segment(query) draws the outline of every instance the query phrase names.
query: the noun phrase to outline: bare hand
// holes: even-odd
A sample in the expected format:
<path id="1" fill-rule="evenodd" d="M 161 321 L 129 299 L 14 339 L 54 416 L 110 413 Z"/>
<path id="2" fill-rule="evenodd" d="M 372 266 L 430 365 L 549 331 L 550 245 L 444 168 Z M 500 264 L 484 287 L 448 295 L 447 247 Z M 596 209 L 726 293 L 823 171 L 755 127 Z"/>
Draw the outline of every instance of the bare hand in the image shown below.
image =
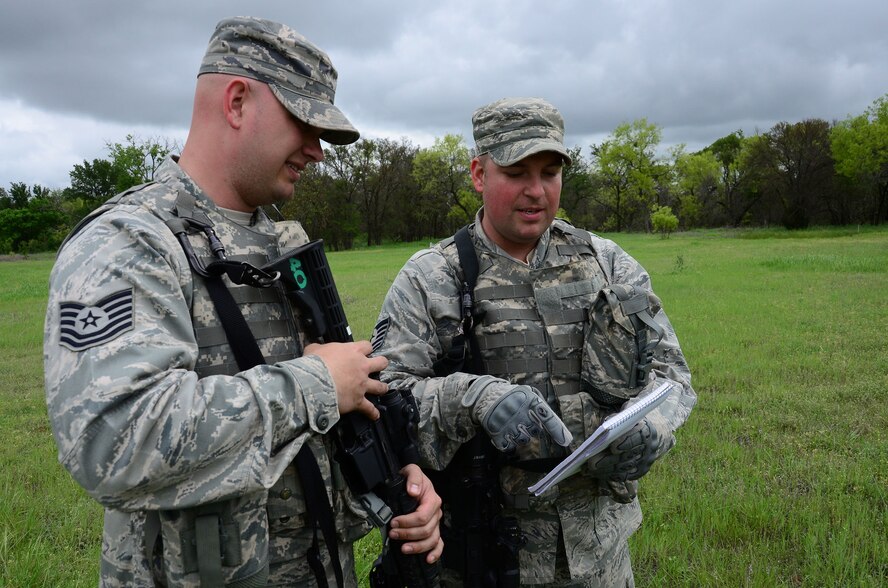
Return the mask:
<path id="1" fill-rule="evenodd" d="M 396 517 L 390 523 L 391 529 L 389 535 L 392 539 L 406 541 L 401 547 L 403 553 L 408 554 L 428 552 L 426 562 L 430 564 L 438 560 L 443 552 L 444 543 L 440 535 L 439 523 L 443 515 L 441 508 L 442 500 L 435 491 L 430 479 L 424 474 L 418 466 L 410 464 L 401 469 L 400 473 L 406 477 L 406 486 L 408 494 L 417 500 L 419 504 L 414 512 Z"/>
<path id="2" fill-rule="evenodd" d="M 381 395 L 387 391 L 387 385 L 370 376 L 381 371 L 389 364 L 385 357 L 369 357 L 373 347 L 367 340 L 358 342 L 342 343 L 311 344 L 306 346 L 303 354 L 319 356 L 329 371 L 335 386 L 340 415 L 353 411 L 359 411 L 375 421 L 379 416 L 379 412 L 365 394 Z"/>

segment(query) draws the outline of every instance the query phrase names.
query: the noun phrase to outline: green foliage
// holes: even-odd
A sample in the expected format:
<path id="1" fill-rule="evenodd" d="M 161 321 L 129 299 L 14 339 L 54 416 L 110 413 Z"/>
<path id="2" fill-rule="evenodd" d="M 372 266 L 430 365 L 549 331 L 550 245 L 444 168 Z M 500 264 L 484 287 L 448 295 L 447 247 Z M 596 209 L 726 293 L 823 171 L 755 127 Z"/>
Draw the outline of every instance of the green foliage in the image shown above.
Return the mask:
<path id="1" fill-rule="evenodd" d="M 92 163 L 85 161 L 81 164 L 75 164 L 73 169 L 70 173 L 71 186 L 67 189 L 66 197 L 72 200 L 77 199 L 97 205 L 110 198 L 117 193 L 118 175 L 113 162 L 103 159 L 94 159 Z"/>
<path id="2" fill-rule="evenodd" d="M 556 217 L 564 220 L 568 222 L 572 222 L 570 217 L 567 212 L 563 208 L 559 208 L 556 212 Z"/>
<path id="3" fill-rule="evenodd" d="M 747 137 L 740 129 L 718 139 L 698 153 L 686 153 L 683 145 L 669 150 L 668 157 L 659 155 L 662 129 L 644 118 L 619 124 L 601 144 L 591 145 L 588 159 L 579 145 L 569 149 L 573 163 L 562 170 L 561 210 L 578 226 L 598 231 L 651 230 L 651 207 L 670 206 L 683 231 L 701 227 L 747 227 L 876 224 L 888 222 L 888 94 L 874 101 L 866 111 L 833 125 L 818 119 L 779 123 L 766 132 Z M 389 241 L 409 241 L 446 236 L 473 218 L 481 202 L 470 181 L 471 152 L 461 135 L 447 134 L 421 150 L 407 140 L 365 139 L 351 145 L 325 148 L 325 161 L 304 171 L 293 201 L 282 206 L 285 216 L 302 221 L 311 236 L 325 238 L 330 249 L 350 249 L 365 236 L 367 246 Z M 129 133 L 122 142 L 107 142 L 108 157 L 75 164 L 70 174 L 72 184 L 58 195 L 42 187 L 13 182 L 8 189 L 0 187 L 0 210 L 26 209 L 33 198 L 47 198 L 65 218 L 60 229 L 55 217 L 45 218 L 47 235 L 23 237 L 36 222 L 31 214 L 8 215 L 7 222 L 28 224 L 0 231 L 0 250 L 13 251 L 53 246 L 80 219 L 117 192 L 150 180 L 163 159 L 178 148 L 175 143 L 163 138 L 140 139 Z"/>
<path id="4" fill-rule="evenodd" d="M 154 138 L 143 140 L 130 134 L 126 136 L 125 143 L 107 143 L 106 146 L 109 152 L 115 181 L 115 193 L 125 190 L 132 186 L 152 180 L 155 172 L 167 155 L 176 149 L 176 144 L 167 140 Z"/>
<path id="5" fill-rule="evenodd" d="M 717 140 L 703 151 L 712 153 L 719 164 L 719 178 L 711 205 L 708 211 L 708 224 L 716 223 L 731 226 L 739 226 L 750 219 L 750 210 L 760 202 L 762 193 L 759 187 L 759 173 L 749 155 L 751 146 L 755 141 L 744 137 L 743 131 L 739 130 Z"/>
<path id="6" fill-rule="evenodd" d="M 578 146 L 568 150 L 572 161 L 571 165 L 562 168 L 562 181 L 561 204 L 564 216 L 559 212 L 561 218 L 570 218 L 578 226 L 591 226 L 594 222 L 595 215 L 594 204 L 590 196 L 596 189 L 589 162 L 583 155 L 581 148 Z"/>
<path id="7" fill-rule="evenodd" d="M 457 203 L 453 205 L 447 213 L 447 217 L 453 226 L 461 226 L 474 221 L 475 212 L 482 206 L 482 200 L 479 194 L 473 190 L 460 190 L 457 196 Z"/>
<path id="8" fill-rule="evenodd" d="M 67 230 L 67 217 L 55 200 L 47 196 L 41 196 L 28 199 L 25 205 L 20 207 L 0 209 L 0 254 L 17 253 L 32 253 L 51 250 L 58 247 Z M 44 190 L 37 193 L 45 194 Z"/>
<path id="9" fill-rule="evenodd" d="M 73 226 L 91 211 L 119 191 L 153 178 L 153 173 L 173 147 L 172 142 L 157 140 L 140 141 L 128 134 L 125 144 L 107 143 L 111 160 L 99 159 L 75 165 L 70 173 L 71 186 L 61 191 L 53 191 L 38 185 L 30 187 L 22 183 L 12 183 L 9 191 L 0 188 L 0 229 L 0 253 L 30 253 L 55 249 Z"/>
<path id="10" fill-rule="evenodd" d="M 888 163 L 888 93 L 871 104 L 864 114 L 841 121 L 831 130 L 832 148 L 836 163 L 836 170 L 843 175 L 850 177 L 873 175 L 884 171 Z"/>
<path id="11" fill-rule="evenodd" d="M 654 231 L 660 233 L 662 239 L 668 238 L 670 234 L 676 230 L 678 226 L 678 218 L 672 212 L 671 207 L 666 206 L 654 207 L 651 216 L 651 223 Z"/>
<path id="12" fill-rule="evenodd" d="M 593 156 L 592 170 L 600 179 L 601 189 L 592 197 L 606 209 L 615 231 L 620 231 L 630 225 L 633 217 L 643 210 L 648 210 L 655 201 L 658 177 L 662 172 L 655 159 L 662 133 L 661 128 L 643 118 L 629 123 L 621 123 L 610 137 L 600 144 L 591 148 Z"/>
<path id="13" fill-rule="evenodd" d="M 386 139 L 373 140 L 363 139 L 351 145 L 335 145 L 325 150 L 325 158 L 323 162 L 304 171 L 300 182 L 296 185 L 293 203 L 283 206 L 284 214 L 303 223 L 312 237 L 325 239 L 332 249 L 351 249 L 357 236 L 362 232 L 367 236 L 367 246 L 376 245 L 400 231 L 408 230 L 416 225 L 414 215 L 416 210 L 411 201 L 416 192 L 416 187 L 411 175 L 416 149 L 407 139 L 397 142 Z"/>
<path id="14" fill-rule="evenodd" d="M 679 212 L 683 225 L 687 229 L 693 228 L 698 221 L 702 211 L 702 203 L 707 201 L 718 190 L 720 166 L 719 161 L 713 153 L 705 151 L 691 155 L 678 150 L 673 158 L 674 187 L 678 196 Z"/>
<path id="15" fill-rule="evenodd" d="M 703 214 L 703 207 L 698 197 L 692 194 L 678 196 L 678 202 L 677 202 L 680 219 L 680 223 L 688 230 L 697 226 Z"/>
<path id="16" fill-rule="evenodd" d="M 809 119 L 793 124 L 782 122 L 776 124 L 771 130 L 752 142 L 747 164 L 756 166 L 761 182 L 762 189 L 770 196 L 779 208 L 779 220 L 784 227 L 791 229 L 807 228 L 810 224 L 818 203 L 824 200 L 830 189 L 834 170 L 829 137 L 829 125 L 825 120 Z"/>
<path id="17" fill-rule="evenodd" d="M 59 191 L 52 192 L 35 186 L 34 193 L 40 195 L 24 200 L 17 196 L 18 203 L 24 201 L 23 206 L 0 206 L 0 254 L 9 254 L 13 253 L 28 254 L 53 250 L 59 246 L 68 230 L 69 222 Z M 28 189 L 28 194 L 33 193 Z"/>
<path id="18" fill-rule="evenodd" d="M 457 227 L 471 221 L 480 204 L 471 182 L 470 171 L 470 153 L 461 136 L 448 134 L 441 138 L 436 138 L 432 147 L 418 150 L 413 163 L 412 175 L 419 188 L 417 201 L 419 218 L 431 225 L 431 235 L 446 235 Z M 441 223 L 442 219 L 447 219 L 448 223 Z"/>
<path id="19" fill-rule="evenodd" d="M 864 185 L 871 195 L 873 200 L 871 221 L 876 224 L 888 220 L 888 94 L 876 100 L 861 116 L 850 117 L 834 126 L 830 134 L 832 152 L 837 172 Z"/>

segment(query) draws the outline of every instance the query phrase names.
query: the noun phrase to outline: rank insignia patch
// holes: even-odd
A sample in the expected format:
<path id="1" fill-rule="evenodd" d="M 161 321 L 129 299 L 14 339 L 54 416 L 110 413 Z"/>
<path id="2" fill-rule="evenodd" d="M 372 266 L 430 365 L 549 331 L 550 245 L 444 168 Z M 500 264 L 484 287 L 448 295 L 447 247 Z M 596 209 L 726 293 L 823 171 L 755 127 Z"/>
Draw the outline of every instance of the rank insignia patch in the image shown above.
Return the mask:
<path id="1" fill-rule="evenodd" d="M 384 318 L 377 323 L 370 340 L 372 347 L 374 353 L 378 352 L 381 348 L 390 325 L 390 318 Z"/>
<path id="2" fill-rule="evenodd" d="M 79 351 L 111 341 L 122 333 L 132 329 L 134 324 L 133 315 L 133 290 L 129 288 L 112 294 L 104 298 L 94 305 L 90 306 L 76 302 L 60 302 L 60 344 L 74 351 Z"/>

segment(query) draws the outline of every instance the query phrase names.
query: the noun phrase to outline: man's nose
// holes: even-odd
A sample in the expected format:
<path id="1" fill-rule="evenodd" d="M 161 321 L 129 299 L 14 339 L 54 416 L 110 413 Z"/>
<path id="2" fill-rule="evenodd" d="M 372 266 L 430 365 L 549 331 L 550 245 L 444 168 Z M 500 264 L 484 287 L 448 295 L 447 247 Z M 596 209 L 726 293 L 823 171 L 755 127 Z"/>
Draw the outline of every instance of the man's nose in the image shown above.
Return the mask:
<path id="1" fill-rule="evenodd" d="M 317 163 L 322 161 L 324 157 L 323 148 L 322 149 L 320 138 L 313 135 L 309 137 L 304 137 L 303 151 L 309 161 Z"/>
<path id="2" fill-rule="evenodd" d="M 542 177 L 538 174 L 531 174 L 529 177 L 528 182 L 525 188 L 525 193 L 531 196 L 538 197 L 544 196 L 545 192 L 543 185 Z"/>

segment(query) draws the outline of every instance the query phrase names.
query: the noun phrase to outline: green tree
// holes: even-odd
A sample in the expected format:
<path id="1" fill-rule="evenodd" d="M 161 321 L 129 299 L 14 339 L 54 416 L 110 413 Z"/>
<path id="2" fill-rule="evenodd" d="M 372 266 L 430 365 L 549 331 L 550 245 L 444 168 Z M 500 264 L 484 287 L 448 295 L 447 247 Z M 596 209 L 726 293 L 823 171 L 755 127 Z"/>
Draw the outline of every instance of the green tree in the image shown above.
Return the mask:
<path id="1" fill-rule="evenodd" d="M 754 168 L 750 165 L 749 152 L 750 140 L 745 138 L 741 129 L 713 142 L 705 151 L 713 154 L 720 167 L 720 179 L 717 185 L 714 202 L 721 213 L 713 213 L 713 224 L 727 224 L 731 226 L 739 226 L 761 199 L 762 191 L 755 179 Z"/>
<path id="2" fill-rule="evenodd" d="M 448 134 L 441 138 L 436 138 L 432 147 L 419 150 L 414 159 L 413 176 L 419 188 L 419 212 L 422 218 L 429 225 L 429 235 L 441 235 L 450 233 L 458 227 L 472 220 L 481 202 L 471 183 L 469 150 L 461 135 Z"/>
<path id="3" fill-rule="evenodd" d="M 133 186 L 152 180 L 157 169 L 165 157 L 178 148 L 176 142 L 162 138 L 154 138 L 146 140 L 137 139 L 134 135 L 127 135 L 124 143 L 106 143 L 109 159 L 96 158 L 91 162 L 84 160 L 82 164 L 75 164 L 69 175 L 71 183 L 63 192 L 63 208 L 69 219 L 69 224 L 73 225 L 102 203 L 116 194 Z"/>
<path id="4" fill-rule="evenodd" d="M 788 229 L 807 228 L 830 188 L 834 170 L 829 139 L 829 123 L 820 119 L 808 119 L 797 123 L 779 122 L 771 130 L 750 143 L 751 151 L 745 164 L 755 167 L 766 195 L 779 206 L 780 222 Z"/>
<path id="5" fill-rule="evenodd" d="M 335 214 L 334 210 L 337 193 L 334 180 L 321 165 L 308 165 L 301 173 L 301 177 L 295 187 L 293 198 L 280 206 L 281 212 L 285 218 L 298 220 L 312 239 L 321 238 L 325 240 L 325 245 L 331 249 L 342 248 L 334 245 L 330 229 L 335 223 Z"/>
<path id="6" fill-rule="evenodd" d="M 59 206 L 61 199 L 60 194 L 38 185 L 30 187 L 23 183 L 12 183 L 9 192 L 4 191 L 7 206 L 0 208 L 0 253 L 31 253 L 53 249 L 59 245 L 66 228 L 66 218 Z"/>
<path id="7" fill-rule="evenodd" d="M 125 190 L 132 186 L 153 180 L 154 174 L 166 156 L 179 148 L 175 142 L 164 138 L 151 138 L 143 140 L 131 134 L 126 136 L 125 143 L 106 143 L 109 152 L 116 182 L 116 193 Z"/>
<path id="8" fill-rule="evenodd" d="M 80 164 L 75 164 L 69 175 L 71 184 L 64 192 L 64 209 L 69 218 L 69 222 L 72 226 L 105 201 L 117 193 L 117 174 L 111 161 L 104 159 L 94 159 L 91 163 L 85 160 Z"/>
<path id="9" fill-rule="evenodd" d="M 879 224 L 888 220 L 888 94 L 877 99 L 862 115 L 849 118 L 836 124 L 830 132 L 831 145 L 837 173 L 845 177 L 860 183 L 872 196 L 867 213 L 868 220 L 874 224 Z"/>
<path id="10" fill-rule="evenodd" d="M 282 208 L 286 216 L 300 220 L 313 238 L 323 238 L 331 250 L 343 250 L 352 248 L 361 228 L 361 216 L 359 210 L 360 191 L 364 175 L 368 173 L 363 161 L 367 151 L 373 148 L 366 145 L 367 139 L 348 145 L 332 145 L 324 150 L 325 157 L 321 163 L 306 168 L 295 188 L 294 199 Z"/>
<path id="11" fill-rule="evenodd" d="M 10 184 L 9 197 L 11 204 L 10 208 L 26 208 L 32 196 L 31 188 L 22 182 L 13 182 Z"/>
<path id="12" fill-rule="evenodd" d="M 389 139 L 378 139 L 373 144 L 373 148 L 369 152 L 368 173 L 362 176 L 363 184 L 360 193 L 360 209 L 365 225 L 368 246 L 382 244 L 383 238 L 395 233 L 389 222 L 393 217 L 398 203 L 408 202 L 411 194 L 415 192 L 412 182 L 412 173 L 414 158 L 417 150 L 406 138 L 399 142 Z"/>
<path id="13" fill-rule="evenodd" d="M 72 196 L 99 203 L 103 202 L 114 195 L 117 191 L 117 175 L 113 163 L 105 159 L 94 159 L 91 163 L 84 160 L 82 164 L 75 164 L 69 175 L 71 184 L 68 193 Z"/>
<path id="14" fill-rule="evenodd" d="M 592 173 L 599 178 L 599 189 L 590 196 L 605 209 L 608 217 L 604 228 L 620 231 L 630 227 L 633 219 L 656 202 L 659 177 L 664 171 L 655 159 L 656 150 L 660 142 L 662 133 L 659 127 L 643 118 L 629 123 L 623 123 L 616 128 L 611 137 L 600 144 L 592 146 Z"/>
<path id="15" fill-rule="evenodd" d="M 719 162 L 711 152 L 704 151 L 690 154 L 684 152 L 683 145 L 673 150 L 673 168 L 674 188 L 679 201 L 678 216 L 685 229 L 695 227 L 700 220 L 702 208 L 707 205 L 714 193 L 718 190 L 719 174 Z"/>
<path id="16" fill-rule="evenodd" d="M 668 238 L 670 234 L 676 230 L 679 223 L 678 219 L 673 213 L 671 207 L 667 206 L 655 206 L 651 214 L 651 224 L 654 231 L 660 233 L 662 239 Z"/>
<path id="17" fill-rule="evenodd" d="M 562 218 L 570 217 L 578 226 L 591 226 L 594 222 L 590 198 L 594 188 L 591 176 L 591 169 L 588 161 L 582 154 L 580 146 L 568 150 L 572 163 L 562 169 L 562 180 L 561 203 L 565 216 L 558 215 Z"/>

